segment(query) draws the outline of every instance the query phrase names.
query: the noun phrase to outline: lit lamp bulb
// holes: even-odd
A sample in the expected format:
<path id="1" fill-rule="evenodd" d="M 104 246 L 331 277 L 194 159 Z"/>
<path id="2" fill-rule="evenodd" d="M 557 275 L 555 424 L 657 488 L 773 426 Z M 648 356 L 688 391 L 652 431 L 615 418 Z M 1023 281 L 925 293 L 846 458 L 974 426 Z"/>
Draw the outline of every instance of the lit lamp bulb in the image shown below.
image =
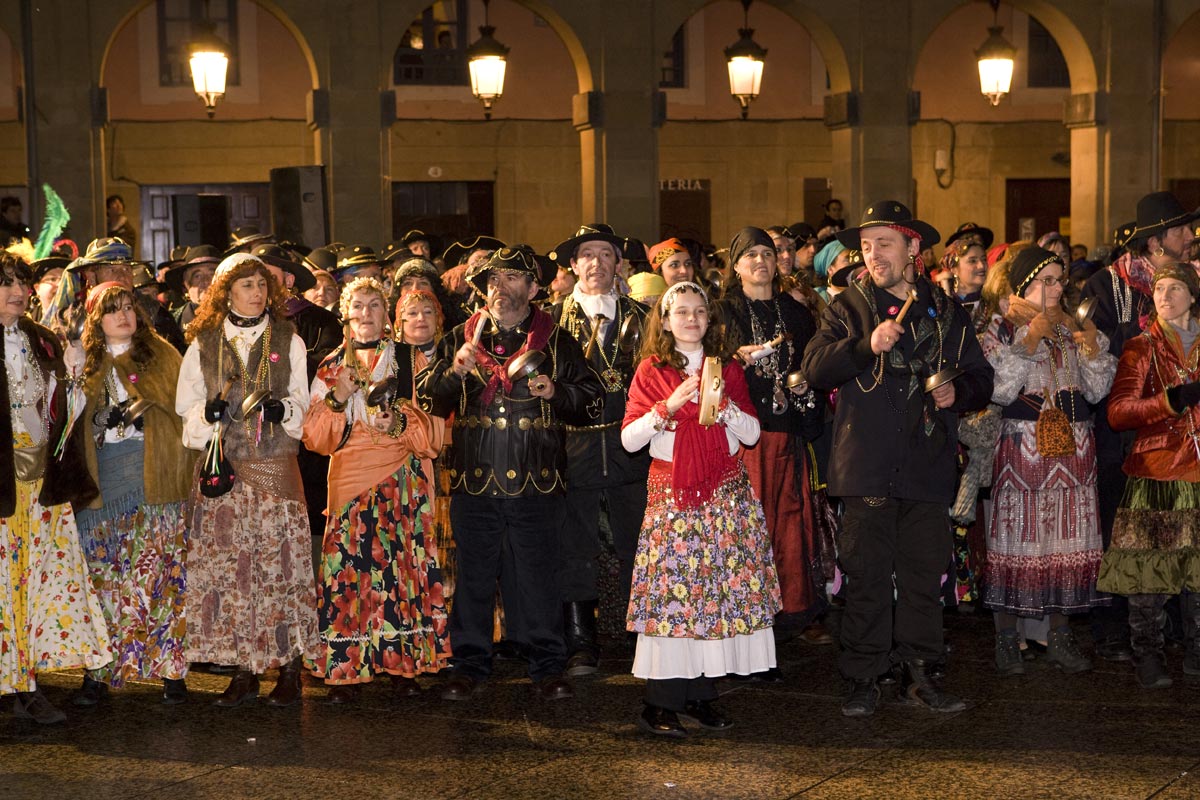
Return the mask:
<path id="1" fill-rule="evenodd" d="M 204 102 L 209 119 L 214 117 L 216 104 L 225 95 L 229 59 L 227 54 L 228 48 L 218 38 L 211 34 L 202 34 L 190 47 L 191 53 L 189 63 L 195 93 Z"/>

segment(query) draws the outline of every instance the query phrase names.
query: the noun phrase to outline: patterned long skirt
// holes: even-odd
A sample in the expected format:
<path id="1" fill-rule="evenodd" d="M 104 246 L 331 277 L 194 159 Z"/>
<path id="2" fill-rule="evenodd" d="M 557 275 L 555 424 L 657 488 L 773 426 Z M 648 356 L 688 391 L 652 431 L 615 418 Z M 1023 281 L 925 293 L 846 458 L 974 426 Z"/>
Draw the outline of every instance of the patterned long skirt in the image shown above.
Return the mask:
<path id="1" fill-rule="evenodd" d="M 103 605 L 115 659 L 90 677 L 120 687 L 127 679 L 181 679 L 187 674 L 187 661 L 184 655 L 187 536 L 180 503 L 146 505 L 144 495 L 144 442 L 135 438 L 118 443 L 109 443 L 98 451 L 100 486 L 104 504 L 100 510 L 82 509 L 77 515 L 78 530 L 93 585 Z"/>
<path id="2" fill-rule="evenodd" d="M 1035 617 L 1050 613 L 1072 614 L 1111 602 L 1097 593 L 1096 582 L 1103 549 L 1099 530 L 1096 485 L 1096 453 L 1090 423 L 1075 423 L 1076 454 L 1068 458 L 1043 458 L 1037 454 L 1035 421 L 1005 420 L 1002 425 L 994 469 L 992 519 L 987 539 L 985 607 L 995 611 Z"/>
<path id="3" fill-rule="evenodd" d="M 434 529 L 430 479 L 418 458 L 412 457 L 379 485 L 367 489 L 330 519 L 323 541 L 319 603 L 321 655 L 314 664 L 314 672 L 330 684 L 366 683 L 383 674 L 413 677 L 422 673 L 434 673 L 446 666 L 451 653 L 447 633 L 447 613 Z"/>
<path id="4" fill-rule="evenodd" d="M 40 479 L 31 483 L 15 480 L 17 512 L 11 517 L 0 518 L 0 695 L 35 690 L 37 672 L 48 669 L 83 667 L 96 670 L 112 660 L 103 609 L 88 579 L 87 566 L 79 543 L 74 514 L 69 504 L 45 507 L 37 501 L 43 484 Z M 24 446 L 31 444 L 22 433 Z"/>
<path id="5" fill-rule="evenodd" d="M 319 651 L 311 536 L 306 507 L 302 502 L 275 496 L 238 479 L 229 493 L 217 498 L 198 497 L 188 556 L 188 626 L 185 655 L 189 661 L 236 665 L 257 673 L 287 664 L 298 656 L 313 658 Z"/>

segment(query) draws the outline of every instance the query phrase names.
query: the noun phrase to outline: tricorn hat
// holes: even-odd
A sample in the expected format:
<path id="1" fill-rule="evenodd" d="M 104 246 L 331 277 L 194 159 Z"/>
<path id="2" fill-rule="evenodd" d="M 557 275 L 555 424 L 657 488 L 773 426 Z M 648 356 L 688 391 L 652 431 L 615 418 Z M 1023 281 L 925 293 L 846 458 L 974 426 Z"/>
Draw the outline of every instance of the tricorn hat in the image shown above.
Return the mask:
<path id="1" fill-rule="evenodd" d="M 186 294 L 184 280 L 187 270 L 191 267 L 206 264 L 211 264 L 215 267 L 222 260 L 222 256 L 215 246 L 208 245 L 199 245 L 188 248 L 184 254 L 181 262 L 175 264 L 168 269 L 164 276 L 164 280 L 169 288 L 181 294 Z"/>
<path id="2" fill-rule="evenodd" d="M 247 246 L 274 240 L 273 234 L 262 233 L 257 226 L 247 225 L 236 227 L 230 235 L 230 244 L 223 254 L 227 256 Z"/>
<path id="3" fill-rule="evenodd" d="M 530 245 L 521 244 L 514 246 L 501 248 L 495 251 L 487 261 L 473 269 L 466 275 L 466 279 L 482 296 L 486 296 L 488 275 L 493 271 L 502 271 L 529 275 L 537 284 L 542 285 L 544 264 L 550 264 L 552 278 L 556 270 L 548 259 L 540 260 Z"/>
<path id="4" fill-rule="evenodd" d="M 625 240 L 616 235 L 612 227 L 604 223 L 584 224 L 578 229 L 574 236 L 565 240 L 557 245 L 549 254 L 549 258 L 560 263 L 567 264 L 573 257 L 578 247 L 586 242 L 593 241 L 603 241 L 612 245 L 619 258 L 622 252 Z"/>
<path id="5" fill-rule="evenodd" d="M 443 254 L 444 268 L 449 269 L 457 266 L 474 251 L 481 250 L 493 252 L 506 246 L 504 242 L 491 236 L 479 235 L 460 239 L 449 246 Z"/>
<path id="6" fill-rule="evenodd" d="M 947 238 L 945 243 L 947 247 L 961 239 L 972 237 L 977 239 L 985 251 L 990 247 L 994 240 L 994 233 L 992 230 L 972 222 L 967 222 L 962 224 Z"/>
<path id="7" fill-rule="evenodd" d="M 1171 228 L 1189 223 L 1200 216 L 1200 210 L 1187 211 L 1172 193 L 1165 191 L 1160 191 L 1145 195 L 1137 202 L 1136 229 L 1126 244 L 1131 245 L 1135 240 L 1142 242 Z"/>
<path id="8" fill-rule="evenodd" d="M 874 227 L 898 226 L 915 232 L 924 248 L 940 242 L 940 236 L 936 229 L 927 223 L 914 218 L 910 210 L 900 202 L 892 200 L 885 200 L 873 204 L 866 209 L 859 226 L 837 232 L 836 237 L 847 249 L 861 250 L 861 234 L 862 230 Z"/>
<path id="9" fill-rule="evenodd" d="M 273 243 L 260 244 L 253 248 L 252 254 L 267 265 L 276 267 L 292 275 L 294 279 L 294 284 L 293 288 L 295 292 L 302 293 L 316 285 L 316 279 L 312 272 L 294 260 L 286 250 Z"/>

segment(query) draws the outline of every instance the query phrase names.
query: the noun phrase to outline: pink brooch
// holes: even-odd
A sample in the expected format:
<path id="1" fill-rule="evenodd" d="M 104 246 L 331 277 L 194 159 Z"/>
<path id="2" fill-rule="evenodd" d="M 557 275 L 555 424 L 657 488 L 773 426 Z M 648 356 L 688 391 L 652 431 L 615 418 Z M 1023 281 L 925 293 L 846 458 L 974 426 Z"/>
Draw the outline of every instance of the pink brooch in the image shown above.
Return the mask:
<path id="1" fill-rule="evenodd" d="M 129 382 L 137 384 L 138 379 L 138 375 L 135 373 L 128 375 Z"/>
<path id="2" fill-rule="evenodd" d="M 269 359 L 273 363 L 277 363 L 279 360 L 279 354 L 274 352 L 270 353 Z"/>
<path id="3" fill-rule="evenodd" d="M 899 307 L 893 305 L 888 308 L 887 312 L 889 316 L 895 316 L 899 311 Z"/>

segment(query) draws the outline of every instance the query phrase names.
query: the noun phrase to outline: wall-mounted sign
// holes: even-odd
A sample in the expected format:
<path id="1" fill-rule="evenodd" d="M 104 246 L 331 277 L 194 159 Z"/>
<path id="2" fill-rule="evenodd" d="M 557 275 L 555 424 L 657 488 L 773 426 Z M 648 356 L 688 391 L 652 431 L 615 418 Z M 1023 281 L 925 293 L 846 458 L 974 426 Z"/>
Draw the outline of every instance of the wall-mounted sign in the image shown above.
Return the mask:
<path id="1" fill-rule="evenodd" d="M 660 180 L 659 191 L 698 191 L 705 192 L 710 191 L 711 183 L 710 179 L 682 178 L 666 179 Z"/>

